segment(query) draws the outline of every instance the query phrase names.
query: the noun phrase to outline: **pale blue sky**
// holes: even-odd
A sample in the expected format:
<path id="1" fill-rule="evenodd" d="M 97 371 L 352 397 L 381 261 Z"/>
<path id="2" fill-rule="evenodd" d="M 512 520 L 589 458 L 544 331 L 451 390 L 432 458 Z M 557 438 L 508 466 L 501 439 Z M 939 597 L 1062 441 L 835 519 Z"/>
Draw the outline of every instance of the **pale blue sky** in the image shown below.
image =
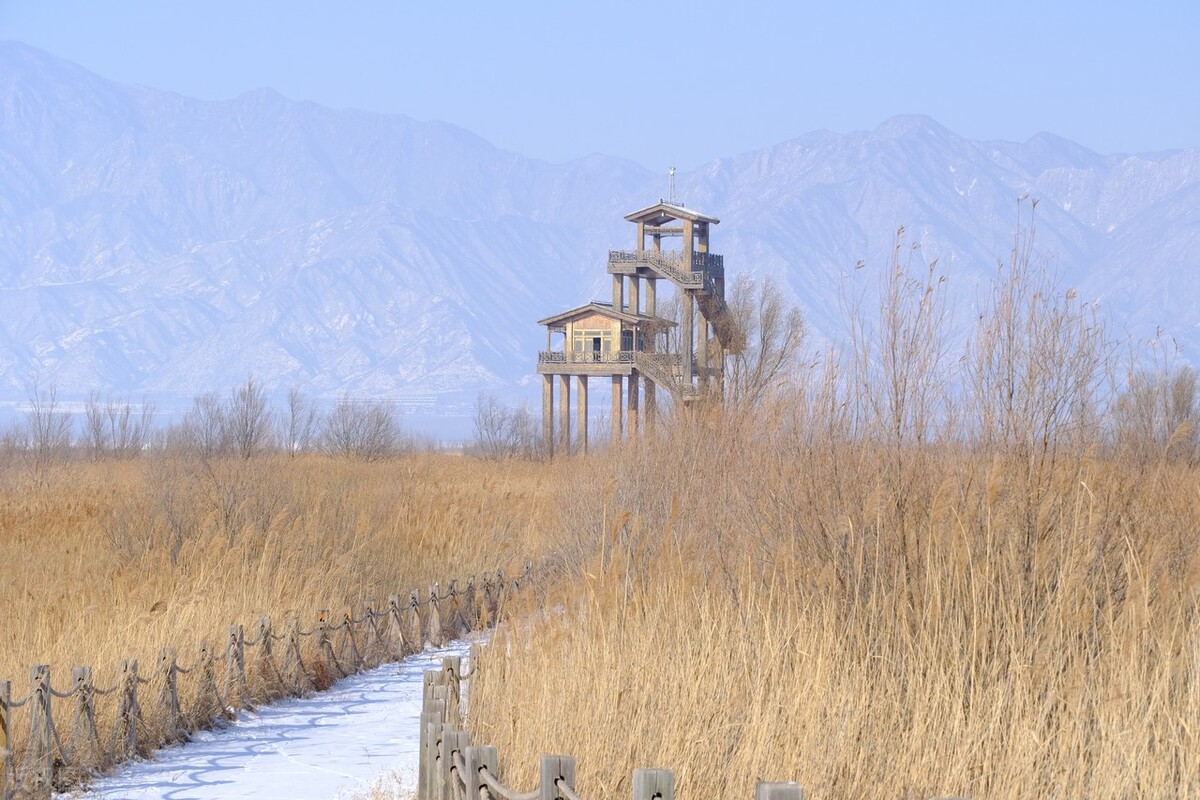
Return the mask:
<path id="1" fill-rule="evenodd" d="M 971 138 L 1023 139 L 1048 130 L 1104 153 L 1200 147 L 1200 2 L 970 2 L 676 2 L 383 2 L 209 0 L 186 2 L 115 0 L 0 0 L 0 39 L 16 39 L 81 64 L 103 76 L 209 99 L 226 99 L 265 85 L 293 98 L 452 122 L 510 150 L 555 162 L 596 152 L 629 158 L 657 171 L 672 162 L 687 170 L 714 159 L 779 143 L 816 129 L 869 130 L 893 114 L 922 113 Z"/>

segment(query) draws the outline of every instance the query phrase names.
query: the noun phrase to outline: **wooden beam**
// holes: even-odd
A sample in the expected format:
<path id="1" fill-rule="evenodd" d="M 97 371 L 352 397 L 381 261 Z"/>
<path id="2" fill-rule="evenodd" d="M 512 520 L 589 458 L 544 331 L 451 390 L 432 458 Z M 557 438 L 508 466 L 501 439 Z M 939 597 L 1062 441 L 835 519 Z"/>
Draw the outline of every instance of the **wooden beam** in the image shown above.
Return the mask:
<path id="1" fill-rule="evenodd" d="M 630 438 L 636 437 L 639 430 L 639 394 L 640 384 L 638 371 L 634 371 L 629 378 L 627 390 L 628 395 L 627 424 L 628 431 Z"/>
<path id="2" fill-rule="evenodd" d="M 554 374 L 545 374 L 543 384 L 543 408 L 542 431 L 543 445 L 547 456 L 553 456 L 554 450 L 553 389 Z"/>
<path id="3" fill-rule="evenodd" d="M 586 454 L 588 447 L 588 377 L 580 374 L 577 378 L 577 411 L 576 434 L 579 453 Z"/>
<path id="4" fill-rule="evenodd" d="M 622 379 L 620 375 L 612 375 L 612 406 L 611 426 L 612 440 L 614 445 L 619 444 L 622 439 Z"/>
<path id="5" fill-rule="evenodd" d="M 563 455 L 570 455 L 571 451 L 570 428 L 570 376 L 561 373 L 559 387 L 560 391 L 559 404 L 559 445 Z"/>

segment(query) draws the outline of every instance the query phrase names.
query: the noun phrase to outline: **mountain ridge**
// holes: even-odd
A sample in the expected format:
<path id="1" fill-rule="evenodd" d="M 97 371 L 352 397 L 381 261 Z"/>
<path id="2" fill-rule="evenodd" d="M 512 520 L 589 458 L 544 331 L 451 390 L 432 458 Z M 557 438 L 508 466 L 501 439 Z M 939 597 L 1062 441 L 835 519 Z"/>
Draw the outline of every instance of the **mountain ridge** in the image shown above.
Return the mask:
<path id="1" fill-rule="evenodd" d="M 188 394 L 236 385 L 250 372 L 275 390 L 298 384 L 320 396 L 467 397 L 482 389 L 517 398 L 530 394 L 536 350 L 545 342 L 535 320 L 606 292 L 605 253 L 631 240 L 622 215 L 659 199 L 667 181 L 638 164 L 597 154 L 555 164 L 505 151 L 454 125 L 290 100 L 269 89 L 252 90 L 224 102 L 113 83 L 31 47 L 0 42 L 0 398 L 22 396 L 32 376 L 51 376 L 63 393 Z M 1049 132 L 1020 143 L 966 139 L 921 114 L 887 119 L 870 132 L 811 132 L 765 149 L 721 158 L 676 178 L 683 201 L 723 219 L 713 238 L 734 276 L 743 271 L 776 276 L 803 307 L 816 336 L 836 337 L 838 297 L 855 263 L 883 263 L 902 224 L 923 258 L 939 258 L 967 303 L 1011 247 L 1018 196 L 1038 198 L 1038 239 L 1066 282 L 1101 304 L 1134 339 L 1170 329 L 1193 360 L 1200 345 L 1200 294 L 1192 280 L 1200 255 L 1200 149 L 1104 156 Z"/>

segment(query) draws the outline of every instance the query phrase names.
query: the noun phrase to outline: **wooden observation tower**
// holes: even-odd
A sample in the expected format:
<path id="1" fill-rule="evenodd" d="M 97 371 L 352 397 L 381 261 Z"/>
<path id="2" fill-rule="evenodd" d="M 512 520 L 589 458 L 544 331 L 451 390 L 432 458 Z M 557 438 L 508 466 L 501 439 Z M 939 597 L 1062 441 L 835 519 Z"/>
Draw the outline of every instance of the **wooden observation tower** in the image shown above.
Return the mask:
<path id="1" fill-rule="evenodd" d="M 594 301 L 538 321 L 547 328 L 547 349 L 539 353 L 538 371 L 543 377 L 543 439 L 548 452 L 586 451 L 588 442 L 589 377 L 611 379 L 611 432 L 614 443 L 655 423 L 659 388 L 666 391 L 674 403 L 685 406 L 708 402 L 721 402 L 724 391 L 724 359 L 731 345 L 732 332 L 725 302 L 724 258 L 710 251 L 710 229 L 720 220 L 675 203 L 661 202 L 624 217 L 636 226 L 635 249 L 609 251 L 607 269 L 612 278 L 612 302 Z M 664 281 L 678 296 L 679 320 L 659 317 L 659 281 Z M 571 435 L 571 376 L 576 378 L 575 437 Z M 554 407 L 557 393 L 557 432 Z M 554 349 L 557 335 L 562 349 Z"/>

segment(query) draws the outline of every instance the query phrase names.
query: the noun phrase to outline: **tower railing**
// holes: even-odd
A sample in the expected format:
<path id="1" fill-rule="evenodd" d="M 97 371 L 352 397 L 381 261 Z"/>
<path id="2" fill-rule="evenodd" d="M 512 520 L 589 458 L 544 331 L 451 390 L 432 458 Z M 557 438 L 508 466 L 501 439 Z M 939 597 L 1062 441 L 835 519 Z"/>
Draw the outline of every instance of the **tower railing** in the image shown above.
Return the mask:
<path id="1" fill-rule="evenodd" d="M 663 275 L 680 286 L 686 288 L 702 288 L 708 291 L 715 290 L 714 275 L 724 271 L 723 256 L 719 254 L 696 252 L 691 254 L 691 270 L 687 269 L 687 262 L 682 251 L 609 250 L 609 269 L 615 265 L 643 265 Z"/>
<path id="2" fill-rule="evenodd" d="M 538 364 L 634 364 L 636 352 L 629 350 L 603 352 L 585 351 L 571 351 L 539 351 Z"/>

